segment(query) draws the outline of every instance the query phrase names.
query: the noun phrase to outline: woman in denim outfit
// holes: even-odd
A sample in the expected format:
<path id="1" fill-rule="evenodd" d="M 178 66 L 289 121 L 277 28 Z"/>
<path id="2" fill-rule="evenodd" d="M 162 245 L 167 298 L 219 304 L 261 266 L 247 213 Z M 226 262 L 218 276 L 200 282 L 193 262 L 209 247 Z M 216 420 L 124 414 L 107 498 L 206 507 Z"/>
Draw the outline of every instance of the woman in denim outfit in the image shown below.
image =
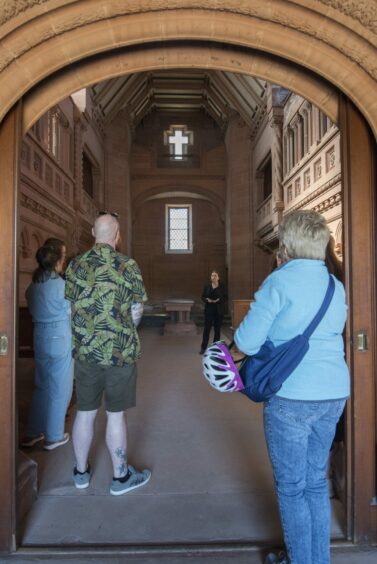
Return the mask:
<path id="1" fill-rule="evenodd" d="M 50 238 L 36 252 L 36 259 L 39 265 L 33 274 L 32 282 L 26 292 L 28 306 L 34 322 L 35 388 L 33 392 L 31 408 L 28 424 L 28 436 L 21 442 L 22 446 L 31 446 L 44 438 L 44 449 L 53 450 L 69 441 L 69 434 L 64 432 L 65 416 L 72 394 L 73 372 L 73 363 L 71 349 L 71 341 L 70 304 L 64 297 L 65 283 L 61 275 L 65 263 L 66 249 L 63 241 Z"/>
<path id="2" fill-rule="evenodd" d="M 277 394 L 264 404 L 264 430 L 273 472 L 283 531 L 288 557 L 268 554 L 265 563 L 324 564 L 330 563 L 330 504 L 327 486 L 327 466 L 329 454 L 337 423 L 350 392 L 348 370 L 344 356 L 343 332 L 347 311 L 343 284 L 335 278 L 335 292 L 327 311 L 310 339 L 310 348 L 302 361 L 287 379 Z M 268 337 L 276 346 L 289 340 L 302 332 L 314 317 L 320 307 L 328 286 L 329 274 L 324 261 L 330 234 L 325 219 L 314 211 L 299 210 L 286 216 L 279 227 L 279 238 L 283 264 L 268 276 L 257 293 L 249 311 L 235 334 L 235 341 L 239 349 L 249 355 L 255 354 Z"/>

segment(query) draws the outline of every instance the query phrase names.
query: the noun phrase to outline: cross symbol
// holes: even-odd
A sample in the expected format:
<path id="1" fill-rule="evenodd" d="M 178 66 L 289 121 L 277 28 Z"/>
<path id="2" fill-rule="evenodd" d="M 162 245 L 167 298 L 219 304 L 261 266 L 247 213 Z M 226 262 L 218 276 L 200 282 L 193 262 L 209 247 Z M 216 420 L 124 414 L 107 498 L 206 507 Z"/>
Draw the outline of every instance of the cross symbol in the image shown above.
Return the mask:
<path id="1" fill-rule="evenodd" d="M 183 150 L 183 145 L 187 145 L 189 141 L 189 140 L 188 136 L 183 136 L 182 134 L 182 130 L 176 130 L 174 131 L 175 135 L 173 136 L 169 136 L 169 143 L 173 144 L 174 146 L 174 155 L 175 159 L 177 159 L 182 160 Z"/>

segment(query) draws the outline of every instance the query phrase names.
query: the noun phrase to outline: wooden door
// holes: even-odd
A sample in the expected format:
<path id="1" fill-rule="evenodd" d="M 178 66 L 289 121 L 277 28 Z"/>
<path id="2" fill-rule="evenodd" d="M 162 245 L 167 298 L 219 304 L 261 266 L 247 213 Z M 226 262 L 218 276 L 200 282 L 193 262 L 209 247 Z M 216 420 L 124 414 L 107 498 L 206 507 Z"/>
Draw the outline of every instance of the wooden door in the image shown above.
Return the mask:
<path id="1" fill-rule="evenodd" d="M 19 147 L 21 136 L 21 108 L 19 103 L 6 117 L 0 125 L 0 229 L 2 245 L 0 255 L 0 353 L 0 383 L 0 451 L 1 455 L 0 474 L 0 552 L 9 552 L 15 548 L 16 508 L 16 428 L 15 403 L 16 312 L 17 302 L 16 294 L 17 230 L 17 193 L 19 162 Z"/>
<path id="2" fill-rule="evenodd" d="M 377 540 L 376 469 L 376 273 L 376 173 L 375 169 L 376 143 L 368 125 L 360 113 L 350 101 L 342 97 L 340 103 L 341 114 L 343 194 L 344 216 L 344 252 L 345 270 L 349 309 L 349 317 L 347 327 L 347 354 L 352 380 L 352 394 L 347 411 L 347 462 L 348 536 L 355 542 L 370 543 Z"/>

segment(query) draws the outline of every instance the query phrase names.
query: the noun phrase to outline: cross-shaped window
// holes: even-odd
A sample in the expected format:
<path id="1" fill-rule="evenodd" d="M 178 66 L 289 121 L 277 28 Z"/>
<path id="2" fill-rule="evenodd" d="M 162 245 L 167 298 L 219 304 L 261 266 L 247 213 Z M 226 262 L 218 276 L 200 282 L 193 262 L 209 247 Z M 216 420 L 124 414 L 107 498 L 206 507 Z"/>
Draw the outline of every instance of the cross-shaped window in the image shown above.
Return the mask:
<path id="1" fill-rule="evenodd" d="M 183 147 L 188 144 L 189 140 L 188 136 L 184 136 L 182 130 L 177 129 L 174 133 L 175 133 L 174 136 L 169 136 L 169 144 L 173 144 L 174 146 L 174 155 L 175 159 L 180 160 L 182 160 L 183 152 Z"/>
<path id="2" fill-rule="evenodd" d="M 175 160 L 183 160 L 188 153 L 188 146 L 193 144 L 193 131 L 188 131 L 186 125 L 171 125 L 169 129 L 164 132 L 164 144 L 169 145 L 170 149 L 170 156 Z"/>

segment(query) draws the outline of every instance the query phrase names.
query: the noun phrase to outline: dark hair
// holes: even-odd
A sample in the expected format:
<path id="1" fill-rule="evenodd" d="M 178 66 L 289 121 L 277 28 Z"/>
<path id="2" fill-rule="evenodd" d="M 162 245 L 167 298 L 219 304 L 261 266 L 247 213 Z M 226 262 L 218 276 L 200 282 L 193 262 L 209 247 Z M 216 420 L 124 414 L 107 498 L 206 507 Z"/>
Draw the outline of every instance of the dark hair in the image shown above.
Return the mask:
<path id="1" fill-rule="evenodd" d="M 44 282 L 50 278 L 51 278 L 55 271 L 56 264 L 62 259 L 63 253 L 63 248 L 65 244 L 62 240 L 55 238 L 48 238 L 41 247 L 38 248 L 35 257 L 38 263 L 38 268 L 33 272 L 32 280 L 37 283 Z"/>

